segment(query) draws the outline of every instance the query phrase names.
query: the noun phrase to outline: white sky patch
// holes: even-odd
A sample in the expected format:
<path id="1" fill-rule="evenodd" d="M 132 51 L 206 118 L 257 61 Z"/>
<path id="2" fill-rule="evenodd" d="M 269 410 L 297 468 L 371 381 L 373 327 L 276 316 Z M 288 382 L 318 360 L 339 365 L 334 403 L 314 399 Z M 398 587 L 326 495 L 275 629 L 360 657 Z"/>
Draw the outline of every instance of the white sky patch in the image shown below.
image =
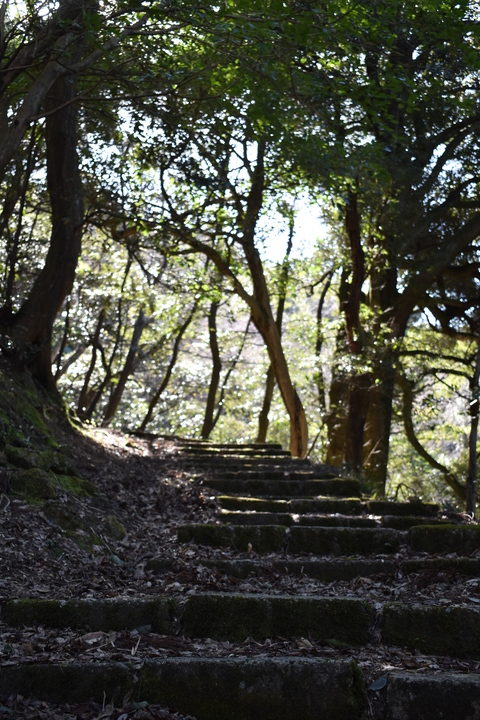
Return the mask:
<path id="1" fill-rule="evenodd" d="M 298 200 L 295 222 L 294 242 L 291 255 L 291 259 L 307 259 L 312 256 L 320 238 L 325 238 L 328 233 L 328 229 L 321 217 L 321 208 L 316 204 L 312 204 L 306 199 Z M 271 224 L 271 218 L 268 218 L 269 232 L 264 227 L 261 234 L 264 235 L 262 257 L 272 262 L 281 262 L 285 254 L 288 238 L 288 220 L 280 217 L 275 223 Z"/>

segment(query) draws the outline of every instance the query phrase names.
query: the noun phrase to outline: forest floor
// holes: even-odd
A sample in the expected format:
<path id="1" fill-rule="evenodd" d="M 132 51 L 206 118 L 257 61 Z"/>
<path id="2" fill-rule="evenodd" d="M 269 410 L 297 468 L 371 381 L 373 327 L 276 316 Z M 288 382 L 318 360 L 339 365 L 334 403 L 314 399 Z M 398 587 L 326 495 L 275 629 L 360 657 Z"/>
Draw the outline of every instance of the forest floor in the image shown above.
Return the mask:
<path id="1" fill-rule="evenodd" d="M 480 580 L 447 576 L 441 573 L 401 575 L 384 581 L 380 576 L 340 582 L 326 583 L 304 576 L 299 577 L 269 569 L 269 560 L 279 556 L 261 555 L 266 570 L 261 577 L 234 578 L 206 565 L 211 558 L 252 558 L 252 554 L 178 544 L 175 529 L 179 523 L 213 521 L 217 510 L 216 501 L 201 484 L 201 476 L 184 467 L 177 446 L 170 440 L 139 438 L 105 430 L 93 430 L 79 437 L 71 450 L 78 473 L 95 484 L 95 496 L 75 500 L 77 512 L 93 527 L 100 516 L 114 515 L 126 529 L 125 537 L 116 540 L 100 535 L 100 544 L 83 548 L 56 525 L 43 510 L 5 493 L 0 496 L 0 601 L 26 597 L 57 598 L 142 597 L 156 595 L 185 599 L 191 592 L 212 591 L 358 597 L 378 603 L 395 600 L 443 605 L 480 604 Z M 248 638 L 243 644 L 208 640 L 193 641 L 180 635 L 160 636 L 147 630 L 96 632 L 34 628 L 17 631 L 0 624 L 0 651 L 2 664 L 33 662 L 127 660 L 141 665 L 145 659 L 184 655 L 188 656 L 287 655 L 344 658 L 355 658 L 366 673 L 395 668 L 454 670 L 458 672 L 480 672 L 480 662 L 428 656 L 395 648 L 366 647 L 356 650 L 325 646 L 303 638 L 292 640 L 273 638 L 258 643 Z M 178 719 L 186 717 L 161 708 L 129 703 L 127 698 L 122 709 L 92 704 L 61 708 L 23 698 L 13 698 L 0 709 L 0 719 L 31 720 L 35 718 L 74 720 Z M 66 493 L 60 500 L 71 507 L 72 497 Z M 399 552 L 395 558 L 401 560 L 406 556 Z"/>

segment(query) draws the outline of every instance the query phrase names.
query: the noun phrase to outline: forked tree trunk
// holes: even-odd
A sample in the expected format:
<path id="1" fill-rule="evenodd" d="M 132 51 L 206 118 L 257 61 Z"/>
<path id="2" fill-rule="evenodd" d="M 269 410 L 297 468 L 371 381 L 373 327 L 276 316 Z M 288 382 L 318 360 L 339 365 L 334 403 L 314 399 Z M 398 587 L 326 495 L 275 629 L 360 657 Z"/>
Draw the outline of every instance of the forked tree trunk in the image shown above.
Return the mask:
<path id="1" fill-rule="evenodd" d="M 125 362 L 117 383 L 114 387 L 105 410 L 102 425 L 104 427 L 108 426 L 113 419 L 119 406 L 124 393 L 127 382 L 134 370 L 136 360 L 140 341 L 146 323 L 143 309 L 141 309 L 139 314 L 135 323 L 129 348 Z"/>

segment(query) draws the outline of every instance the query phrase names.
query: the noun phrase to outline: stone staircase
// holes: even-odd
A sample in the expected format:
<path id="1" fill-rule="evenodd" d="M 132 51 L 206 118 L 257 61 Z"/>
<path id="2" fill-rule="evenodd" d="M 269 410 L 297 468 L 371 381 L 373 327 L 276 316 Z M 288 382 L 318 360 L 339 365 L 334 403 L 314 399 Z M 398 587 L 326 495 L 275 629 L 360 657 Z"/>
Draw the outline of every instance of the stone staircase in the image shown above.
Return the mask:
<path id="1" fill-rule="evenodd" d="M 208 588 L 181 596 L 71 600 L 16 599 L 3 603 L 0 621 L 10 629 L 36 626 L 88 630 L 91 637 L 113 631 L 129 632 L 132 639 L 183 648 L 184 652 L 161 658 L 132 654 L 131 661 L 76 660 L 4 665 L 0 670 L 0 698 L 16 693 L 60 703 L 90 699 L 119 701 L 128 693 L 138 700 L 161 704 L 203 720 L 410 720 L 480 720 L 480 599 L 473 592 L 480 574 L 480 527 L 444 517 L 436 505 L 421 502 L 399 503 L 363 499 L 357 481 L 335 477 L 335 469 L 294 459 L 277 445 L 225 445 L 179 440 L 178 459 L 207 496 L 215 497 L 219 509 L 215 522 L 183 524 L 177 528 L 178 543 L 193 546 L 202 564 L 222 582 L 234 583 L 228 591 Z M 445 588 L 451 579 L 471 583 L 473 597 L 445 598 Z M 151 572 L 163 572 L 162 553 L 148 564 Z M 419 599 L 409 593 L 411 577 L 417 584 L 410 587 L 426 588 Z M 385 587 L 393 593 L 393 600 L 383 598 Z"/>

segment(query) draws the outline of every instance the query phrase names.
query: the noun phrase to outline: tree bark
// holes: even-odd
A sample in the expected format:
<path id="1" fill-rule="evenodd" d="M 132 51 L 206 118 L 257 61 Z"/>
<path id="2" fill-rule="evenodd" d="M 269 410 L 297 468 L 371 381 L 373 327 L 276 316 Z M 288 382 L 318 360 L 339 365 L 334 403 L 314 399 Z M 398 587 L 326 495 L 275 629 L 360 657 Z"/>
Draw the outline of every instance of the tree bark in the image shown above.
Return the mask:
<path id="1" fill-rule="evenodd" d="M 143 309 L 141 309 L 134 326 L 129 349 L 124 365 L 119 377 L 118 382 L 114 387 L 105 410 L 102 425 L 104 427 L 108 426 L 114 418 L 120 403 L 128 380 L 134 369 L 140 340 L 144 329 L 146 325 L 145 317 Z"/>
<path id="2" fill-rule="evenodd" d="M 153 417 L 153 413 L 159 401 L 162 394 L 168 385 L 169 381 L 177 360 L 180 348 L 182 338 L 192 321 L 198 306 L 198 301 L 195 301 L 188 316 L 180 327 L 174 341 L 171 357 L 164 376 L 160 384 L 151 399 L 145 416 L 139 428 L 139 432 L 144 432 L 147 426 L 151 421 Z"/>
<path id="3" fill-rule="evenodd" d="M 201 431 L 201 439 L 208 439 L 214 427 L 214 416 L 222 366 L 222 364 L 218 342 L 217 329 L 217 314 L 219 306 L 219 301 L 213 301 L 210 306 L 208 318 L 209 343 L 212 361 L 212 369 L 208 391 L 204 419 Z"/>
<path id="4" fill-rule="evenodd" d="M 470 383 L 472 398 L 470 405 L 470 415 L 471 419 L 470 423 L 469 444 L 469 458 L 467 479 L 466 486 L 466 510 L 474 519 L 476 514 L 476 488 L 478 461 L 477 451 L 479 416 L 480 376 L 480 343 L 477 343 L 477 347 L 474 373 Z"/>
<path id="5" fill-rule="evenodd" d="M 289 276 L 289 260 L 293 245 L 294 223 L 291 218 L 289 228 L 289 233 L 285 255 L 282 264 L 279 281 L 279 294 L 276 313 L 276 322 L 280 335 L 282 334 L 282 327 Z M 258 421 L 257 443 L 265 443 L 267 438 L 269 423 L 269 415 L 271 407 L 275 385 L 275 374 L 271 365 L 267 369 L 263 402 Z"/>
<path id="6" fill-rule="evenodd" d="M 87 408 L 90 391 L 90 381 L 96 365 L 97 356 L 100 340 L 100 334 L 102 330 L 105 319 L 105 310 L 103 307 L 99 315 L 93 336 L 91 340 L 92 352 L 89 366 L 85 375 L 84 381 L 77 400 L 77 415 L 84 421 Z"/>
<path id="7" fill-rule="evenodd" d="M 413 383 L 411 382 L 401 374 L 397 374 L 397 378 L 402 390 L 402 415 L 406 436 L 411 445 L 416 451 L 429 465 L 443 474 L 445 481 L 455 494 L 456 497 L 463 503 L 466 498 L 466 490 L 464 486 L 452 472 L 433 457 L 419 441 L 415 432 L 413 417 Z"/>
<path id="8" fill-rule="evenodd" d="M 56 80 L 48 94 L 46 102 L 46 136 L 47 182 L 51 208 L 51 221 L 52 225 L 50 243 L 44 266 L 37 277 L 29 294 L 13 320 L 11 332 L 20 360 L 29 367 L 34 377 L 47 389 L 55 390 L 55 383 L 51 368 L 51 344 L 53 323 L 65 299 L 72 289 L 78 259 L 80 255 L 83 213 L 82 189 L 77 150 L 77 107 L 75 100 L 77 89 L 76 77 L 69 73 Z"/>

